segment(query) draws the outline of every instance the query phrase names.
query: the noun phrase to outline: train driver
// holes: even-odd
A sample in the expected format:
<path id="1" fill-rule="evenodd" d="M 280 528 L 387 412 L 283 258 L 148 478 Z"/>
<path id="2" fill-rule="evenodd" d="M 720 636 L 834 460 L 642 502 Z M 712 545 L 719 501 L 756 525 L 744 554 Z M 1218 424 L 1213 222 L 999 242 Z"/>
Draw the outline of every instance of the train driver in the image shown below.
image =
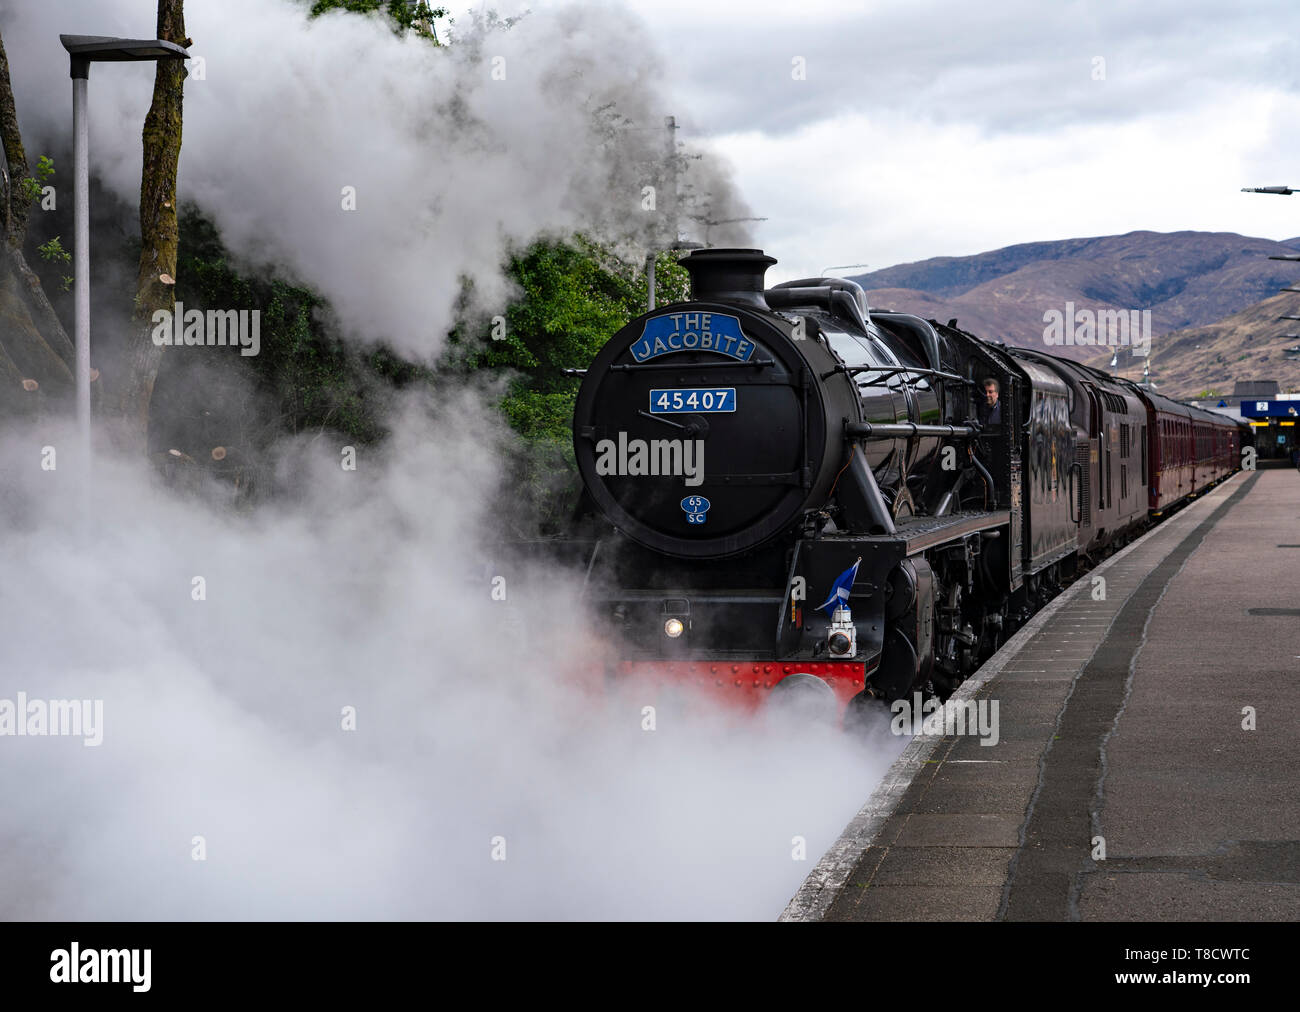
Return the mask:
<path id="1" fill-rule="evenodd" d="M 999 401 L 1000 385 L 996 379 L 988 378 L 983 383 L 984 400 L 978 405 L 977 416 L 982 425 L 989 426 L 1001 425 L 1001 406 Z"/>

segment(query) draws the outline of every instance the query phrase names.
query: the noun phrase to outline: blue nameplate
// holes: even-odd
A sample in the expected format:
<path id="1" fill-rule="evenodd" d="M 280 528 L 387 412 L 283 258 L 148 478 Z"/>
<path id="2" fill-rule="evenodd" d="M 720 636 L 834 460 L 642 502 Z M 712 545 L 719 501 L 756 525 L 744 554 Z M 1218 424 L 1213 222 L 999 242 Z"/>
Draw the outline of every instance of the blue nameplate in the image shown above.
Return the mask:
<path id="1" fill-rule="evenodd" d="M 645 321 L 642 337 L 630 349 L 635 362 L 642 363 L 666 354 L 689 351 L 701 351 L 724 355 L 741 362 L 749 362 L 756 345 L 742 333 L 739 318 L 725 314 L 706 312 L 668 313 Z"/>

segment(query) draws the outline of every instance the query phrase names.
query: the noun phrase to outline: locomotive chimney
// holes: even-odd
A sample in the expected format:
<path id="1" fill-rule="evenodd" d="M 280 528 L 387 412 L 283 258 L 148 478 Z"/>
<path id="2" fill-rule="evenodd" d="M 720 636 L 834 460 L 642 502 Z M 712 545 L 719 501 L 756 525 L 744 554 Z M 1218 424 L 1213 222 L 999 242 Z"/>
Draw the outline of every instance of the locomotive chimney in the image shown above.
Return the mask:
<path id="1" fill-rule="evenodd" d="M 706 249 L 695 251 L 678 261 L 688 270 L 691 278 L 692 300 L 737 303 L 765 311 L 770 310 L 763 295 L 765 271 L 777 260 L 756 249 Z"/>

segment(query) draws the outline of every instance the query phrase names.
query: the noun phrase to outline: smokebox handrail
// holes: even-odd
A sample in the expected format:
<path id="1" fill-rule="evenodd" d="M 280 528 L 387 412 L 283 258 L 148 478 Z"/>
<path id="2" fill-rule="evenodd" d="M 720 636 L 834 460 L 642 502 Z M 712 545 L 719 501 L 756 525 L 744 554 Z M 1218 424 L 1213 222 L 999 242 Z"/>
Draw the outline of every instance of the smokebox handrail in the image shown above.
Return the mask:
<path id="1" fill-rule="evenodd" d="M 867 422 L 846 422 L 845 427 L 845 435 L 851 438 L 933 436 L 943 436 L 967 438 L 978 434 L 973 427 L 947 424 L 935 425 L 924 425 L 913 423 L 887 423 L 875 424 Z"/>
<path id="2" fill-rule="evenodd" d="M 867 365 L 869 366 L 838 366 L 821 375 L 822 380 L 841 372 L 854 376 L 864 373 L 879 373 L 878 379 L 859 385 L 878 385 L 883 381 L 898 375 L 919 376 L 933 376 L 968 385 L 974 385 L 973 381 L 961 376 L 940 370 L 904 366 L 900 367 L 883 367 Z"/>

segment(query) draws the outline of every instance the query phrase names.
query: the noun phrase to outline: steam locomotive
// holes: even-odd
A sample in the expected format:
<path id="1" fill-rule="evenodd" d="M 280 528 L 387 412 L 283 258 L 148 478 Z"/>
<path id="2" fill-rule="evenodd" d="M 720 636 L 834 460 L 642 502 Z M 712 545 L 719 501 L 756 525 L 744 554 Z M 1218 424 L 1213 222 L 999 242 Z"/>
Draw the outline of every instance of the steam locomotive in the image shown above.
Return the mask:
<path id="1" fill-rule="evenodd" d="M 860 286 L 839 278 L 804 279 L 764 289 L 764 273 L 777 261 L 756 249 L 707 249 L 682 259 L 691 277 L 691 300 L 658 308 L 631 321 L 603 347 L 583 376 L 573 422 L 574 450 L 584 489 L 578 520 L 586 527 L 586 593 L 590 607 L 620 645 L 612 677 L 691 686 L 751 706 L 785 697 L 849 709 L 922 691 L 945 698 L 1017 627 L 1085 566 L 1238 468 L 1242 435 L 1233 420 L 1181 404 L 1069 359 L 980 339 L 956 326 L 870 308 Z M 981 421 L 978 405 L 988 379 L 997 382 L 999 411 Z"/>

